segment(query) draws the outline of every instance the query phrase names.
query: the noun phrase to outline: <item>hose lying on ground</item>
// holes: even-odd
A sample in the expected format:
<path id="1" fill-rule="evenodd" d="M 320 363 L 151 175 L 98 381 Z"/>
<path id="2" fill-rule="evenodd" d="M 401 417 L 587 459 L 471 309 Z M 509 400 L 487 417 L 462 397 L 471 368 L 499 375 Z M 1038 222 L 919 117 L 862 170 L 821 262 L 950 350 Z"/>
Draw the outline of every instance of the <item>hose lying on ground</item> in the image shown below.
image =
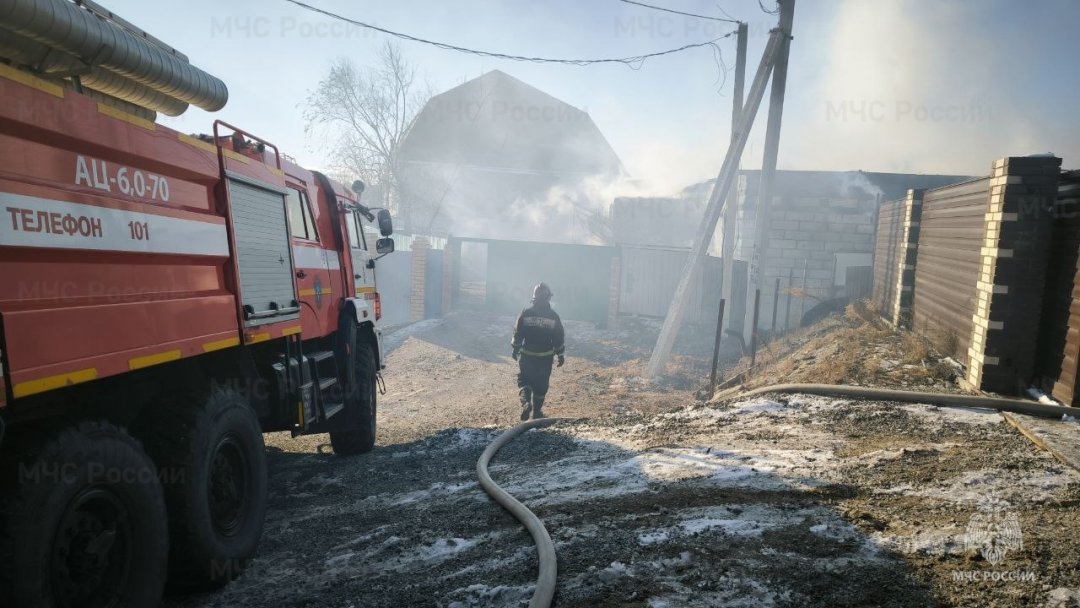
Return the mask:
<path id="1" fill-rule="evenodd" d="M 726 395 L 722 398 L 742 398 L 773 393 L 796 394 L 806 394 L 830 397 L 870 399 L 885 401 L 931 404 L 941 406 L 987 409 L 1059 419 L 1064 415 L 1076 416 L 1080 408 L 1048 405 L 1026 400 L 1005 398 L 885 389 L 845 385 L 805 384 L 780 384 L 753 389 L 747 392 Z"/>
<path id="2" fill-rule="evenodd" d="M 555 418 L 544 418 L 521 423 L 504 432 L 484 450 L 477 463 L 477 473 L 480 485 L 488 495 L 518 519 L 530 533 L 537 547 L 539 566 L 536 587 L 528 608 L 548 608 L 551 604 L 556 584 L 557 562 L 554 546 L 548 533 L 541 520 L 526 507 L 494 482 L 488 471 L 488 465 L 490 461 L 500 449 L 519 435 L 530 429 L 546 427 L 565 419 Z"/>
<path id="3" fill-rule="evenodd" d="M 1019 399 L 884 389 L 845 385 L 805 384 L 780 384 L 763 387 L 740 393 L 733 389 L 719 393 L 714 400 L 744 398 L 768 394 L 805 394 L 829 397 L 868 399 L 884 401 L 931 404 L 939 406 L 987 409 L 1059 419 L 1064 415 L 1075 416 L 1080 408 L 1050 405 Z M 549 608 L 556 585 L 557 561 L 552 541 L 541 520 L 526 507 L 497 485 L 491 478 L 487 468 L 490 461 L 501 448 L 527 430 L 547 427 L 564 419 L 547 418 L 522 423 L 504 432 L 485 449 L 476 465 L 480 485 L 491 497 L 519 520 L 531 534 L 538 551 L 539 569 L 535 591 L 529 603 L 529 608 Z"/>

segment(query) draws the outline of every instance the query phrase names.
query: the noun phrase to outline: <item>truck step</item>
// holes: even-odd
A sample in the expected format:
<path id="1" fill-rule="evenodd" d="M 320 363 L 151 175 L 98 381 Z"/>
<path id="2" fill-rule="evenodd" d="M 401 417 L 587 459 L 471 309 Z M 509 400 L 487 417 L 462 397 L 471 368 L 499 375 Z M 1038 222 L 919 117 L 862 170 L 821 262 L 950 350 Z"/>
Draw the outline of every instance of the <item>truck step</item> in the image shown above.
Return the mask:
<path id="1" fill-rule="evenodd" d="M 307 358 L 313 363 L 317 364 L 334 357 L 334 351 L 330 350 L 323 351 L 318 351 L 310 353 L 306 353 Z"/>
<path id="2" fill-rule="evenodd" d="M 326 419 L 329 419 L 341 412 L 345 409 L 344 403 L 335 403 L 331 404 L 327 404 L 325 414 Z"/>
<path id="3" fill-rule="evenodd" d="M 333 377 L 329 377 L 327 378 L 323 378 L 319 380 L 319 388 L 320 392 L 324 391 L 338 383 L 338 379 Z"/>

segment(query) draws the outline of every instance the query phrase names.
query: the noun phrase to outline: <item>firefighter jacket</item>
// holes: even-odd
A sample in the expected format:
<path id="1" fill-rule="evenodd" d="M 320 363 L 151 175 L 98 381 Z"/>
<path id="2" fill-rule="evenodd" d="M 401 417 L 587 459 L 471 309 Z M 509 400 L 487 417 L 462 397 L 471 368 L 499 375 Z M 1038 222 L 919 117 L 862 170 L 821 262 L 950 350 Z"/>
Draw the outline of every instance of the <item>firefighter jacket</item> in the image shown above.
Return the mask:
<path id="1" fill-rule="evenodd" d="M 512 341 L 514 350 L 530 356 L 550 356 L 564 354 L 564 329 L 558 314 L 553 310 L 548 302 L 540 301 L 523 310 L 517 320 Z"/>

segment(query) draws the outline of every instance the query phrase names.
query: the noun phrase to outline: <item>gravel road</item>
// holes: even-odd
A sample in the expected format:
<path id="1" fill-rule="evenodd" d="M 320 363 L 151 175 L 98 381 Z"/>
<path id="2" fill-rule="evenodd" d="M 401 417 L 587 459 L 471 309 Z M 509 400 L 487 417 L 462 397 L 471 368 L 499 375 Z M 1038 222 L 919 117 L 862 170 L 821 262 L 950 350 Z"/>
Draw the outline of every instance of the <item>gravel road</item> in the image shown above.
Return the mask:
<path id="1" fill-rule="evenodd" d="M 497 482 L 536 511 L 550 529 L 560 561 L 556 606 L 1080 606 L 1080 475 L 1033 446 L 992 412 L 790 396 L 707 404 L 694 401 L 693 390 L 703 376 L 702 345 L 686 339 L 669 383 L 656 387 L 638 377 L 651 328 L 636 325 L 609 332 L 573 324 L 568 363 L 554 376 L 548 414 L 576 419 L 525 435 L 506 448 L 490 469 Z M 524 606 L 535 574 L 535 553 L 528 534 L 477 487 L 474 463 L 487 443 L 517 420 L 507 318 L 460 314 L 391 335 L 387 394 L 380 400 L 379 447 L 369 455 L 346 459 L 330 455 L 325 437 L 269 436 L 270 511 L 259 555 L 248 572 L 220 592 L 168 599 L 168 607 L 276 606 L 281 607 Z"/>

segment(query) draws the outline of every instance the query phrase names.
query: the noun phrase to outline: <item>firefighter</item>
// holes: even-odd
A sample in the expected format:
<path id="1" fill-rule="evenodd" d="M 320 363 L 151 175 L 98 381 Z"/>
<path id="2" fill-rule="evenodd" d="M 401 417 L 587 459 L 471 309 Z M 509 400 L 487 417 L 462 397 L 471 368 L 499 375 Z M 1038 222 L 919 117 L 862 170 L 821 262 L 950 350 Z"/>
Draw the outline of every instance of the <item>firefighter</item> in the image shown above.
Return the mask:
<path id="1" fill-rule="evenodd" d="M 564 365 L 564 329 L 558 314 L 552 309 L 550 301 L 554 294 L 543 281 L 533 289 L 532 305 L 523 310 L 517 320 L 512 340 L 512 358 L 519 362 L 518 386 L 522 409 L 521 420 L 527 420 L 531 414 L 535 420 L 543 417 L 542 409 L 548 389 L 553 360 L 557 358 L 557 367 Z"/>

